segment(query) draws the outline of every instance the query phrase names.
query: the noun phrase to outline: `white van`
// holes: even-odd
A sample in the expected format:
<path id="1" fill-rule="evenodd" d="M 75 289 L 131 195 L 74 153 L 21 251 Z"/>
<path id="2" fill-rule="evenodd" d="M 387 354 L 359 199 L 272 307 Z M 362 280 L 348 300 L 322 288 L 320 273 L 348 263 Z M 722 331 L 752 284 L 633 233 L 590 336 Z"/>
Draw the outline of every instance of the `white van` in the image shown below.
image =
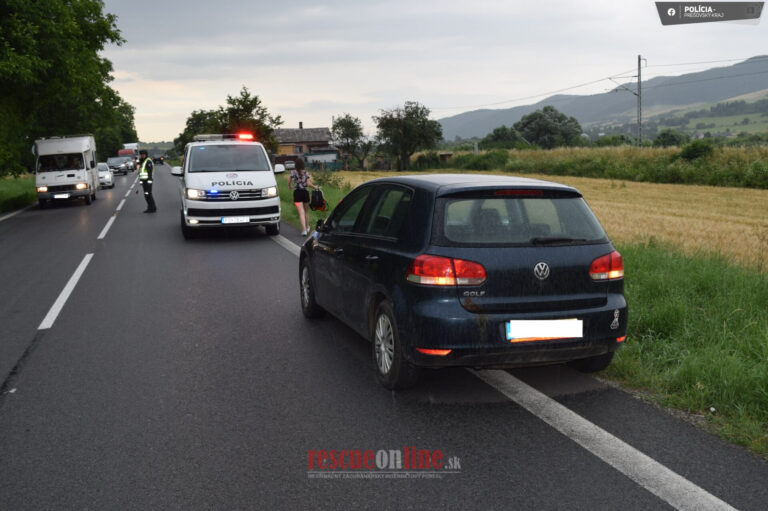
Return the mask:
<path id="1" fill-rule="evenodd" d="M 198 229 L 237 226 L 264 226 L 268 235 L 278 235 L 280 230 L 280 201 L 274 172 L 284 172 L 284 165 L 277 164 L 273 170 L 267 152 L 262 144 L 254 141 L 251 134 L 232 135 L 197 135 L 185 148 L 182 167 L 172 167 L 171 174 L 182 177 L 180 223 L 184 238 L 190 238 Z"/>
<path id="2" fill-rule="evenodd" d="M 67 200 L 77 198 L 83 198 L 88 206 L 96 197 L 96 192 L 99 187 L 99 178 L 97 165 L 96 144 L 93 136 L 89 134 L 58 137 L 43 138 L 35 141 L 34 151 L 36 155 L 35 184 L 40 207 L 44 208 L 52 201 Z"/>

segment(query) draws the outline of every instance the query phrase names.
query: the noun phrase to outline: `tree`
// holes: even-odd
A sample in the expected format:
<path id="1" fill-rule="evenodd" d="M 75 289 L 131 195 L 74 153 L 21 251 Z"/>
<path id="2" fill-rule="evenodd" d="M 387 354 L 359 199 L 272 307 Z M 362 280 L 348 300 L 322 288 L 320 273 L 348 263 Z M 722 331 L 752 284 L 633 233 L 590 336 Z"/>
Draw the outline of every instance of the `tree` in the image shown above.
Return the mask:
<path id="1" fill-rule="evenodd" d="M 103 4 L 100 0 L 49 0 L 34 2 L 23 0 L 7 0 L 0 5 L 0 91 L 0 174 L 8 172 L 17 173 L 31 164 L 30 148 L 34 139 L 45 136 L 90 132 L 96 134 L 115 118 L 113 110 L 120 103 L 118 94 L 108 86 L 112 66 L 109 61 L 100 57 L 99 53 L 107 43 L 121 44 L 123 41 L 116 26 L 116 16 L 102 12 Z"/>
<path id="2" fill-rule="evenodd" d="M 657 147 L 680 146 L 687 142 L 690 138 L 685 134 L 676 130 L 667 128 L 658 133 L 653 142 L 653 145 Z"/>
<path id="3" fill-rule="evenodd" d="M 174 147 L 179 154 L 183 154 L 185 145 L 191 141 L 195 135 L 208 133 L 215 134 L 232 134 L 240 132 L 249 132 L 269 150 L 276 151 L 278 143 L 274 135 L 274 129 L 283 123 L 280 116 L 272 116 L 263 104 L 258 96 L 251 94 L 247 87 L 243 86 L 238 96 L 227 96 L 226 102 L 227 106 L 220 106 L 215 110 L 194 110 L 187 119 L 184 131 L 174 139 Z"/>
<path id="4" fill-rule="evenodd" d="M 568 117 L 552 106 L 545 106 L 544 108 L 522 117 L 520 121 L 514 124 L 514 128 L 530 143 L 548 149 L 561 146 L 572 146 L 580 144 L 582 130 L 580 125 L 574 117 Z"/>
<path id="5" fill-rule="evenodd" d="M 479 148 L 484 150 L 501 149 L 511 149 L 523 145 L 525 143 L 519 133 L 512 127 L 507 128 L 507 127 L 503 125 L 496 128 L 482 139 L 479 144 Z"/>
<path id="6" fill-rule="evenodd" d="M 391 110 L 382 110 L 381 115 L 373 117 L 378 129 L 377 138 L 382 152 L 391 156 L 396 160 L 397 170 L 408 170 L 410 158 L 416 151 L 435 148 L 437 144 L 442 138 L 442 128 L 438 122 L 429 119 L 430 110 L 417 102 L 406 101 L 402 108 L 398 107 Z"/>
<path id="7" fill-rule="evenodd" d="M 356 158 L 361 169 L 365 170 L 365 160 L 372 149 L 374 144 L 364 133 L 362 123 L 359 118 L 355 117 L 345 112 L 342 116 L 334 118 L 332 123 L 331 132 L 335 146 L 341 150 L 344 156 L 345 168 L 348 166 L 348 155 L 352 155 Z"/>

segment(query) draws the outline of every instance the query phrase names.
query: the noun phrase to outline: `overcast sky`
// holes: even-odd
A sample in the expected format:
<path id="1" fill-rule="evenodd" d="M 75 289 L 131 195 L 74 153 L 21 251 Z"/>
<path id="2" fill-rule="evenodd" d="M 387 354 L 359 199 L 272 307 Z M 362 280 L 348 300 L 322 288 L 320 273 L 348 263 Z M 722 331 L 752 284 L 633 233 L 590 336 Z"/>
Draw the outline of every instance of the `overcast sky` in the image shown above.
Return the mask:
<path id="1" fill-rule="evenodd" d="M 173 140 L 182 130 L 192 110 L 217 108 L 244 86 L 260 97 L 270 113 L 282 115 L 285 127 L 329 127 L 335 114 L 350 113 L 360 118 L 370 135 L 375 132 L 372 116 L 410 100 L 426 104 L 435 120 L 480 107 L 503 108 L 537 102 L 553 91 L 612 76 L 634 75 L 638 53 L 648 60 L 642 77 L 677 74 L 735 63 L 736 59 L 768 54 L 768 20 L 756 25 L 713 23 L 662 27 L 653 1 L 612 1 L 416 0 L 358 1 L 351 0 L 267 2 L 259 0 L 200 1 L 196 0 L 105 0 L 105 11 L 117 15 L 125 44 L 107 47 L 103 53 L 114 65 L 112 86 L 136 109 L 136 127 L 141 141 Z M 608 80 L 567 91 L 570 95 L 599 93 L 616 86 Z M 683 64 L 731 59 L 735 62 Z"/>

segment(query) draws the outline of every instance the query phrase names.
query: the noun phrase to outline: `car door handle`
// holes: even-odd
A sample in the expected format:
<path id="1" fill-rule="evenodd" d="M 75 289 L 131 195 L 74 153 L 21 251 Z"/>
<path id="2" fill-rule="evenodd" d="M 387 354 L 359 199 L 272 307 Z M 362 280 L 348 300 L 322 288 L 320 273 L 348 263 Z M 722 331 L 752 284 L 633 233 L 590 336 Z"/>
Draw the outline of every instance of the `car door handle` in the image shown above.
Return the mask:
<path id="1" fill-rule="evenodd" d="M 365 261 L 371 263 L 379 260 L 379 256 L 375 255 L 366 255 L 365 257 Z"/>
<path id="2" fill-rule="evenodd" d="M 343 255 L 344 251 L 344 249 L 342 248 L 334 248 L 333 250 L 333 254 L 336 255 Z"/>

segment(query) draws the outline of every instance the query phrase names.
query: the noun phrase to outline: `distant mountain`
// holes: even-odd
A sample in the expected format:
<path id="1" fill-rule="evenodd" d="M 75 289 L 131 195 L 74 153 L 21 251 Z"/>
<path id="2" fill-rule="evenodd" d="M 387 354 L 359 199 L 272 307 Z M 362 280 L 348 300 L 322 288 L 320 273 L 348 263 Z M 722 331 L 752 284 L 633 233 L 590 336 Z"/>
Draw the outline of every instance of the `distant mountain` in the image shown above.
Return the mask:
<path id="1" fill-rule="evenodd" d="M 623 123 L 633 121 L 636 115 L 636 96 L 616 86 L 613 91 L 594 95 L 557 95 L 549 97 L 535 104 L 495 110 L 485 109 L 467 112 L 437 120 L 442 125 L 444 139 L 451 141 L 457 136 L 464 138 L 482 137 L 501 125 L 511 126 L 523 116 L 550 104 L 567 115 L 575 117 L 584 126 L 591 124 Z M 643 111 L 647 115 L 698 104 L 713 103 L 768 88 L 768 56 L 756 56 L 738 64 L 672 77 L 657 77 L 643 82 L 642 89 Z M 632 90 L 636 90 L 636 82 L 628 82 L 623 85 Z"/>

